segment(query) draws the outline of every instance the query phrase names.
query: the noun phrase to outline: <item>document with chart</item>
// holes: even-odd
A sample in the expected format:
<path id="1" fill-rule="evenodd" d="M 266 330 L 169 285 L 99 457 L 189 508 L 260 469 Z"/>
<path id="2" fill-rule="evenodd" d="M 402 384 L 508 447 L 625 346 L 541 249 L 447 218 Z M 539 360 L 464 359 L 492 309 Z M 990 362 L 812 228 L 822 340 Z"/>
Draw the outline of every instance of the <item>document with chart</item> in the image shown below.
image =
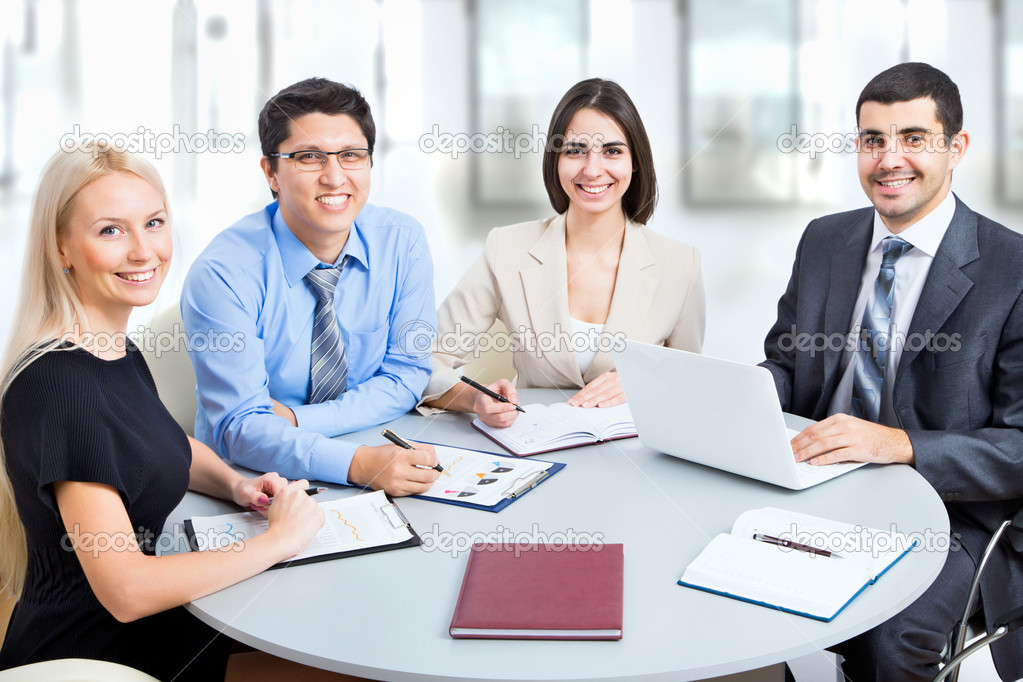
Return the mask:
<path id="1" fill-rule="evenodd" d="M 740 514 L 730 533 L 717 535 L 686 568 L 678 583 L 685 586 L 827 622 L 831 621 L 864 590 L 876 581 L 915 546 L 917 541 L 902 533 L 837 522 L 805 514 L 774 508 L 760 508 Z"/>
<path id="2" fill-rule="evenodd" d="M 420 539 L 397 506 L 381 490 L 318 503 L 325 512 L 325 523 L 309 545 L 300 554 L 274 567 L 288 566 L 418 545 Z M 217 550 L 264 533 L 270 527 L 267 518 L 254 511 L 205 517 L 193 517 L 186 522 L 186 530 L 194 551 Z"/>
<path id="3" fill-rule="evenodd" d="M 526 460 L 488 453 L 440 445 L 434 445 L 435 451 L 444 470 L 429 491 L 415 497 L 494 511 L 499 511 L 565 466 L 564 464 L 533 460 Z"/>

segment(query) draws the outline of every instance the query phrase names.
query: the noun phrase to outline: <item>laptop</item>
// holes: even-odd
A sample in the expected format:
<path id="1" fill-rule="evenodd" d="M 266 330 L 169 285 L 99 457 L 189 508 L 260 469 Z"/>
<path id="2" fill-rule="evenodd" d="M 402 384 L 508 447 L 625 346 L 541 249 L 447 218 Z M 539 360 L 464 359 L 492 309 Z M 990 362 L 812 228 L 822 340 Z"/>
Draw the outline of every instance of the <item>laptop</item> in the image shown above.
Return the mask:
<path id="1" fill-rule="evenodd" d="M 859 467 L 865 463 L 853 462 L 819 466 L 795 462 L 789 440 L 814 421 L 782 412 L 772 375 L 767 369 L 674 349 L 627 340 L 612 351 L 615 364 L 642 443 L 648 447 L 679 458 L 791 489 L 801 490 L 818 484 Z"/>

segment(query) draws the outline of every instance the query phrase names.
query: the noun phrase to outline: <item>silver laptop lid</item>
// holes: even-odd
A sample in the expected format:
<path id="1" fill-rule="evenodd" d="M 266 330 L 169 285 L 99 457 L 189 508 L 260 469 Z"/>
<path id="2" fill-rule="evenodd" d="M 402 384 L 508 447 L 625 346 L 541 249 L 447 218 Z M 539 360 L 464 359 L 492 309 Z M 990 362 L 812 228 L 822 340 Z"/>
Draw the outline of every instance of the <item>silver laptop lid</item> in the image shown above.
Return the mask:
<path id="1" fill-rule="evenodd" d="M 772 377 L 768 369 L 629 340 L 612 353 L 642 443 L 648 447 L 680 458 L 789 488 L 798 489 L 806 487 L 799 482 L 783 415 Z"/>

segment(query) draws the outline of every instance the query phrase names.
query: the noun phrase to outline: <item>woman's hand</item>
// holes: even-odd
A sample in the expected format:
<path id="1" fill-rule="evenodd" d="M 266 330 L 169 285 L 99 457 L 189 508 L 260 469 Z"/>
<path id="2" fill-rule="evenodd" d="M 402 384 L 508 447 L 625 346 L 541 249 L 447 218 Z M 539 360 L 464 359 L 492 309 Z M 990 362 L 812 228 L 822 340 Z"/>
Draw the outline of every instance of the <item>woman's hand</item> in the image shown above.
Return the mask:
<path id="1" fill-rule="evenodd" d="M 232 500 L 242 508 L 251 508 L 266 516 L 271 502 L 270 498 L 275 496 L 282 489 L 288 485 L 288 481 L 272 471 L 256 478 L 247 478 L 239 475 L 232 488 Z"/>
<path id="2" fill-rule="evenodd" d="M 309 486 L 308 481 L 303 479 L 291 483 L 281 488 L 275 495 L 269 508 L 269 527 L 267 534 L 283 547 L 285 558 L 296 555 L 306 548 L 324 523 L 325 516 L 322 508 L 306 491 Z"/>
<path id="3" fill-rule="evenodd" d="M 506 379 L 500 379 L 486 387 L 508 399 L 511 403 L 504 403 L 496 400 L 479 391 L 474 391 L 476 395 L 473 402 L 472 410 L 482 422 L 494 428 L 506 428 L 514 422 L 519 413 L 514 404 L 518 403 L 517 393 L 513 384 Z"/>
<path id="4" fill-rule="evenodd" d="M 627 402 L 617 372 L 612 370 L 598 376 L 572 397 L 568 399 L 567 403 L 572 406 L 588 408 L 593 407 L 605 408 L 614 406 Z"/>

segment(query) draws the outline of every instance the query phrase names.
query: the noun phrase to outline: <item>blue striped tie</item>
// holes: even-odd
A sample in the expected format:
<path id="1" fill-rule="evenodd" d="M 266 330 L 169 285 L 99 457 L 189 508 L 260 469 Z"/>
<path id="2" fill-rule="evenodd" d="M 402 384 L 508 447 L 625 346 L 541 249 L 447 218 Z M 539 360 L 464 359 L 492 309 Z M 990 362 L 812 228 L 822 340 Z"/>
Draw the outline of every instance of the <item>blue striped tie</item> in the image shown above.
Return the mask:
<path id="1" fill-rule="evenodd" d="M 347 255 L 338 266 L 325 266 L 321 264 L 308 273 L 307 278 L 318 297 L 314 318 L 312 339 L 310 396 L 309 404 L 315 404 L 334 399 L 346 390 L 347 371 L 348 367 L 345 350 L 333 305 L 334 294 L 341 272 L 347 260 Z"/>
<path id="2" fill-rule="evenodd" d="M 853 416 L 879 423 L 883 381 L 891 350 L 890 328 L 894 293 L 896 261 L 914 246 L 898 237 L 886 237 L 883 242 L 883 252 L 882 261 L 872 294 L 868 299 L 863 315 L 855 362 L 851 409 Z"/>

